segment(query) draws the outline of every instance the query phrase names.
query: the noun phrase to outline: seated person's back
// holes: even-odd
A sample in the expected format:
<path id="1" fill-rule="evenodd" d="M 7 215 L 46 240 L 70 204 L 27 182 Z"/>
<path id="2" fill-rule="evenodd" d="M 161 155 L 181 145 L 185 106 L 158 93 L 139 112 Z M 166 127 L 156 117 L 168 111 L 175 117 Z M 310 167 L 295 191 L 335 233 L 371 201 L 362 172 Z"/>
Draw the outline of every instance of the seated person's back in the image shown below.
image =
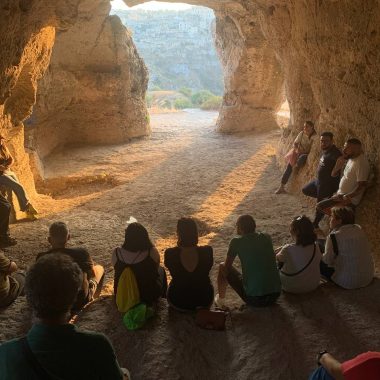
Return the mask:
<path id="1" fill-rule="evenodd" d="M 272 243 L 271 238 L 267 235 L 256 231 L 256 224 L 252 216 L 248 215 L 242 215 L 238 219 L 236 224 L 238 236 L 234 237 L 230 242 L 225 263 L 220 263 L 218 277 L 218 288 L 219 292 L 215 299 L 216 305 L 223 307 L 228 283 L 233 288 L 243 301 L 253 306 L 268 306 L 275 303 L 281 292 L 281 284 Z M 242 271 L 242 274 L 232 265 L 237 255 L 240 259 Z"/>
<path id="2" fill-rule="evenodd" d="M 48 373 L 51 378 L 58 378 L 64 380 L 79 379 L 83 380 L 88 379 L 124 379 L 112 347 L 109 341 L 103 334 L 81 331 L 68 322 L 70 318 L 70 310 L 73 304 L 82 281 L 82 272 L 76 263 L 65 254 L 57 254 L 44 256 L 36 262 L 27 273 L 26 282 L 26 294 L 28 302 L 33 310 L 36 322 L 28 333 L 26 340 L 16 339 L 0 345 L 0 379 L 29 380 L 40 379 L 25 351 L 23 344 L 27 345 L 43 371 Z"/>
<path id="3" fill-rule="evenodd" d="M 194 310 L 200 307 L 207 308 L 211 305 L 213 297 L 213 288 L 210 280 L 209 273 L 213 264 L 213 252 L 211 246 L 198 246 L 198 231 L 195 222 L 189 218 L 181 218 L 177 223 L 178 247 L 168 248 L 165 252 L 165 265 L 169 270 L 172 277 L 167 296 L 169 304 L 177 308 L 187 310 Z"/>
<path id="4" fill-rule="evenodd" d="M 62 222 L 54 222 L 50 227 L 48 240 L 52 248 L 45 252 L 40 252 L 35 259 L 37 260 L 46 255 L 56 254 L 58 252 L 66 255 L 72 258 L 74 262 L 76 262 L 81 269 L 84 275 L 81 289 L 80 290 L 76 301 L 73 307 L 73 310 L 77 310 L 83 307 L 87 303 L 92 300 L 95 291 L 104 274 L 104 270 L 102 266 L 98 265 L 94 265 L 93 261 L 87 249 L 83 248 L 68 248 L 66 245 L 70 238 L 70 233 L 67 225 Z"/>
<path id="5" fill-rule="evenodd" d="M 295 242 L 291 244 L 287 244 L 281 248 L 280 252 L 276 256 L 278 262 L 282 264 L 280 271 L 280 276 L 283 290 L 293 293 L 305 293 L 314 290 L 319 286 L 320 280 L 320 268 L 321 253 L 318 244 L 316 244 L 316 236 L 314 232 L 314 227 L 310 219 L 305 216 L 301 216 L 293 219 L 290 229 L 291 234 Z"/>
<path id="6" fill-rule="evenodd" d="M 368 239 L 365 233 L 361 227 L 355 223 L 355 216 L 353 211 L 349 208 L 340 208 L 339 207 L 331 209 L 330 225 L 332 232 L 327 236 L 325 252 L 322 258 L 323 262 L 334 269 L 331 280 L 343 288 L 352 289 L 363 287 L 369 285 L 373 278 L 374 274 L 374 265 Z M 334 237 L 336 242 L 336 246 L 334 246 Z"/>
<path id="7" fill-rule="evenodd" d="M 131 268 L 135 277 L 139 291 L 140 301 L 151 304 L 166 294 L 167 283 L 165 271 L 160 265 L 160 257 L 158 251 L 151 241 L 146 228 L 139 223 L 135 222 L 129 224 L 125 232 L 125 239 L 123 245 L 114 249 L 112 256 L 112 264 L 115 270 L 114 281 L 114 294 L 117 295 L 119 280 L 125 268 Z"/>

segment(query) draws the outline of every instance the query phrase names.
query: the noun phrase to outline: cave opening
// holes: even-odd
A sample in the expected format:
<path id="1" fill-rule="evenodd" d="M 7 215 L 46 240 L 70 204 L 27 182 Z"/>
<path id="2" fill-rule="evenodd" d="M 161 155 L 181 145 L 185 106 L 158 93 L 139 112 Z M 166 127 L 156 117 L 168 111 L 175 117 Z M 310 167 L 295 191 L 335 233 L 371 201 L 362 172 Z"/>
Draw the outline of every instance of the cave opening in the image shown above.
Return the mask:
<path id="1" fill-rule="evenodd" d="M 145 98 L 150 118 L 150 124 L 153 132 L 159 123 L 186 123 L 190 128 L 192 123 L 201 123 L 214 128 L 222 102 L 224 89 L 222 68 L 215 44 L 215 14 L 210 8 L 180 3 L 150 2 L 128 8 L 123 1 L 111 1 L 112 7 L 110 14 L 118 16 L 127 29 L 131 31 L 134 43 L 148 70 L 149 76 L 148 86 Z"/>

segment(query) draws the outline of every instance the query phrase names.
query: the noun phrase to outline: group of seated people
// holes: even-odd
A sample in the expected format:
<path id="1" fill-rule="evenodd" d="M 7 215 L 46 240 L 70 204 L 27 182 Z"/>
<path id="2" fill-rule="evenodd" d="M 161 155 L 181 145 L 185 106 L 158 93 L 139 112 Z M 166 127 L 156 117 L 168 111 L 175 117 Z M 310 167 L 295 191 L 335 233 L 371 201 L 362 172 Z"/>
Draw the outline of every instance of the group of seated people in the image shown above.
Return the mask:
<path id="1" fill-rule="evenodd" d="M 351 289 L 367 286 L 374 276 L 374 267 L 367 239 L 363 230 L 355 223 L 353 211 L 349 208 L 332 208 L 330 220 L 331 231 L 324 244 L 316 238 L 312 222 L 305 216 L 294 218 L 290 226 L 290 233 L 294 241 L 275 250 L 269 235 L 256 231 L 256 223 L 251 215 L 241 215 L 236 222 L 237 235 L 230 242 L 225 261 L 219 265 L 217 284 L 218 292 L 215 297 L 210 272 L 213 266 L 213 248 L 208 245 L 199 245 L 197 224 L 192 218 L 180 218 L 177 223 L 177 246 L 165 250 L 164 263 L 172 278 L 168 287 L 164 268 L 160 264 L 160 256 L 145 227 L 137 222 L 130 223 L 126 229 L 124 243 L 113 251 L 111 260 L 115 269 L 114 284 L 115 295 L 118 291 L 118 280 L 125 267 L 132 268 L 138 286 L 141 301 L 151 305 L 165 296 L 171 308 L 181 311 L 195 311 L 200 308 L 210 308 L 214 301 L 218 307 L 224 307 L 227 284 L 233 289 L 246 304 L 256 307 L 272 306 L 281 294 L 282 290 L 293 293 L 304 293 L 312 291 L 319 286 L 321 276 L 344 288 Z M 127 372 L 119 367 L 112 346 L 102 334 L 83 332 L 68 324 L 72 312 L 79 309 L 92 299 L 104 275 L 103 267 L 94 264 L 87 250 L 83 248 L 66 248 L 70 235 L 67 225 L 62 222 L 55 222 L 50 226 L 48 239 L 52 249 L 37 255 L 36 263 L 28 270 L 26 277 L 17 271 L 16 265 L 1 254 L 1 283 L 2 307 L 16 299 L 14 288 L 25 289 L 27 300 L 34 310 L 37 321 L 29 332 L 26 338 L 16 339 L 0 346 L 0 374 L 12 370 L 15 376 L 3 378 L 35 378 L 30 373 L 42 370 L 63 379 L 69 379 L 73 369 L 80 379 L 91 378 L 95 372 L 98 378 L 117 379 L 128 378 Z M 320 367 L 310 379 L 339 379 L 339 377 L 326 377 L 331 373 L 327 364 L 325 374 Z M 76 342 L 62 360 L 52 359 L 63 346 Z M 31 366 L 30 353 L 38 358 L 39 368 Z M 240 259 L 241 273 L 232 265 L 237 255 Z M 331 362 L 330 355 L 321 355 L 321 364 Z M 85 373 L 86 361 L 91 361 L 91 373 Z M 84 348 L 89 344 L 95 347 L 95 355 Z M 63 361 L 71 362 L 72 366 L 59 365 Z M 376 363 L 380 361 L 380 357 L 375 355 Z M 102 361 L 101 370 L 96 364 Z M 76 357 L 81 357 L 80 364 Z"/>
<path id="2" fill-rule="evenodd" d="M 342 155 L 333 143 L 333 136 L 329 131 L 321 135 L 322 154 L 316 179 L 303 188 L 304 194 L 318 198 L 314 221 L 303 215 L 294 218 L 290 224 L 291 243 L 274 249 L 270 235 L 256 231 L 256 222 L 251 215 L 241 215 L 236 222 L 236 236 L 230 241 L 224 262 L 219 264 L 215 291 L 210 276 L 214 263 L 213 248 L 209 245 L 200 245 L 197 224 L 193 218 L 180 218 L 177 223 L 177 245 L 165 250 L 163 263 L 172 279 L 169 283 L 157 249 L 152 241 L 146 228 L 138 222 L 129 223 L 126 229 L 123 244 L 112 251 L 111 261 L 114 271 L 114 293 L 117 297 L 124 269 L 130 269 L 138 288 L 139 301 L 152 307 L 161 298 L 166 298 L 170 307 L 181 312 L 191 312 L 216 306 L 223 309 L 227 308 L 226 292 L 229 285 L 244 303 L 253 307 L 265 307 L 275 304 L 283 291 L 295 294 L 313 292 L 323 281 L 330 281 L 341 288 L 354 289 L 370 285 L 374 275 L 374 265 L 368 240 L 362 228 L 355 223 L 355 208 L 360 201 L 369 176 L 369 166 L 363 154 L 360 141 L 352 138 L 346 142 Z M 67 225 L 62 222 L 55 222 L 50 226 L 48 239 L 52 249 L 37 255 L 36 262 L 25 275 L 0 250 L 0 307 L 6 307 L 24 292 L 38 320 L 26 337 L 8 342 L 0 346 L 0 374 L 13 370 L 13 378 L 54 378 L 70 379 L 73 370 L 81 379 L 94 378 L 117 379 L 128 378 L 127 371 L 120 368 L 109 341 L 101 334 L 81 332 L 68 323 L 71 314 L 81 309 L 99 293 L 104 275 L 104 267 L 94 264 L 86 248 L 67 248 L 70 235 Z M 368 380 L 379 379 L 380 353 L 371 353 L 341 364 L 325 351 L 320 353 L 318 361 L 321 366 L 309 379 L 359 379 L 358 368 L 365 368 Z M 294 168 L 304 164 L 315 132 L 312 123 L 307 122 L 302 133 L 297 137 L 294 147 L 295 154 L 286 170 L 279 193 L 284 192 L 284 186 Z M 330 214 L 330 231 L 325 239 L 319 239 L 315 232 L 324 214 Z M 64 344 L 73 348 L 65 353 L 65 358 L 56 359 Z M 240 259 L 241 272 L 233 265 L 236 257 Z M 92 371 L 86 373 L 87 360 Z M 72 366 L 59 365 L 65 362 L 72 362 Z M 346 165 L 340 180 L 336 178 Z M 93 346 L 95 352 L 87 350 L 88 345 Z M 45 377 L 35 376 L 42 373 Z"/>

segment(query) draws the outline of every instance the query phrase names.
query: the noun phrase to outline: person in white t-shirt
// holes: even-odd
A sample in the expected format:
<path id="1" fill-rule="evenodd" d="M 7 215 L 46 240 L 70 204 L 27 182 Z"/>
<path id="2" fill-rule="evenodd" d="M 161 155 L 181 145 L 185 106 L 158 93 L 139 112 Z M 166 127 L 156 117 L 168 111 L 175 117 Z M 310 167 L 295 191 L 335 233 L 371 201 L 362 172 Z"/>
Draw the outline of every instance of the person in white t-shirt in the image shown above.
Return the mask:
<path id="1" fill-rule="evenodd" d="M 320 267 L 321 274 L 343 288 L 350 289 L 354 289 L 367 286 L 371 283 L 374 275 L 374 264 L 367 236 L 359 225 L 355 224 L 355 216 L 353 210 L 347 207 L 341 208 L 334 208 L 331 210 L 330 225 L 331 231 L 326 240 L 325 250 Z"/>
<path id="2" fill-rule="evenodd" d="M 289 179 L 294 169 L 296 170 L 305 165 L 308 155 L 311 149 L 313 143 L 316 139 L 317 135 L 312 121 L 306 121 L 304 124 L 303 129 L 297 136 L 294 142 L 293 147 L 290 151 L 285 157 L 288 163 L 285 171 L 281 179 L 281 183 L 280 187 L 276 190 L 275 194 L 279 194 L 286 193 L 285 186 Z"/>
<path id="3" fill-rule="evenodd" d="M 290 228 L 291 234 L 295 242 L 282 247 L 276 257 L 280 267 L 280 276 L 283 290 L 292 293 L 306 293 L 314 290 L 319 286 L 320 280 L 320 267 L 321 253 L 318 244 L 315 243 L 316 237 L 313 225 L 310 219 L 305 216 L 299 216 L 292 221 Z"/>
<path id="4" fill-rule="evenodd" d="M 346 206 L 355 210 L 356 206 L 360 203 L 367 185 L 370 173 L 370 165 L 365 155 L 364 155 L 361 142 L 357 138 L 353 138 L 346 141 L 343 150 L 343 155 L 337 159 L 336 164 L 332 172 L 332 176 L 337 176 L 344 167 L 343 175 L 340 180 L 338 192 L 330 198 L 322 201 L 317 204 L 317 210 L 329 215 L 331 207 L 342 207 Z"/>

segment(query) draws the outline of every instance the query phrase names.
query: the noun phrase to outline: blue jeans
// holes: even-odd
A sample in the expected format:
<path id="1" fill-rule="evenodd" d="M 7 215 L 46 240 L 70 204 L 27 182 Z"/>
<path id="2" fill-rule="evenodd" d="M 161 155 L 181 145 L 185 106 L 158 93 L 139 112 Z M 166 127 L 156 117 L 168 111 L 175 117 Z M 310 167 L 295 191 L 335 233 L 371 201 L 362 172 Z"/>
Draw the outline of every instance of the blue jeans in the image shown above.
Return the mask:
<path id="1" fill-rule="evenodd" d="M 318 202 L 331 197 L 337 189 L 339 185 L 335 182 L 337 181 L 326 184 L 322 184 L 316 179 L 303 186 L 302 190 L 303 194 L 310 197 L 316 198 Z M 324 213 L 318 209 L 316 209 L 315 219 L 314 217 L 313 225 L 317 228 L 324 215 Z"/>
<path id="2" fill-rule="evenodd" d="M 20 211 L 25 211 L 29 202 L 27 196 L 23 187 L 19 182 L 18 179 L 15 174 L 11 173 L 5 173 L 1 175 L 0 176 L 0 185 L 2 185 L 14 192 L 18 200 L 20 207 Z"/>
<path id="3" fill-rule="evenodd" d="M 292 174 L 293 168 L 290 163 L 289 163 L 286 168 L 281 180 L 281 184 L 284 185 L 288 182 L 289 179 L 291 174 Z M 296 163 L 296 166 L 299 168 L 305 165 L 308 155 L 309 154 L 301 154 L 298 159 Z"/>
<path id="4" fill-rule="evenodd" d="M 324 367 L 321 366 L 317 369 L 310 375 L 309 380 L 334 380 L 334 378 L 330 376 Z"/>

